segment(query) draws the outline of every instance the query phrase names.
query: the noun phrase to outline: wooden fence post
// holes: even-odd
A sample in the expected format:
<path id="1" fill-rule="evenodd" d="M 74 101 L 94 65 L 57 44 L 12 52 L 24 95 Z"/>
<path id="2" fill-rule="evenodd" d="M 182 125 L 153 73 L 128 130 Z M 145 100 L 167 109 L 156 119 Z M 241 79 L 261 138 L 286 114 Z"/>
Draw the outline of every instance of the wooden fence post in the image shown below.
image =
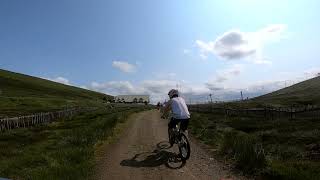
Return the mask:
<path id="1" fill-rule="evenodd" d="M 4 120 L 0 119 L 0 131 L 4 130 L 3 129 L 3 125 L 2 127 L 3 123 L 3 121 Z"/>
<path id="2" fill-rule="evenodd" d="M 10 118 L 4 118 L 0 119 L 0 132 L 17 128 L 21 128 L 22 127 L 24 128 L 32 126 L 39 124 L 46 123 L 53 121 L 56 119 L 63 118 L 71 118 L 76 114 L 83 111 L 89 111 L 89 109 L 83 110 L 85 109 L 74 108 L 70 108 L 72 109 L 66 109 L 58 111 L 52 112 L 42 112 L 31 115 L 14 117 Z M 199 108 L 200 110 L 200 105 Z"/>
<path id="3" fill-rule="evenodd" d="M 10 127 L 9 120 L 7 118 L 6 122 L 7 120 L 7 128 L 9 131 Z"/>

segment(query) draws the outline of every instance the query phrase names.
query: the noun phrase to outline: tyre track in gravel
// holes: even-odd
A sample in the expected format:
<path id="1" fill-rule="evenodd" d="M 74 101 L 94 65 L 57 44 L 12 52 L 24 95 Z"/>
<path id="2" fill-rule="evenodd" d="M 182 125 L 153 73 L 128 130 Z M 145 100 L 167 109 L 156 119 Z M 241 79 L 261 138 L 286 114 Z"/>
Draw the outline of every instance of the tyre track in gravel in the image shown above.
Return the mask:
<path id="1" fill-rule="evenodd" d="M 186 163 L 182 163 L 179 158 L 177 158 L 178 149 L 176 146 L 169 148 L 167 129 L 167 120 L 161 119 L 158 111 L 153 110 L 136 114 L 130 118 L 128 127 L 122 134 L 117 142 L 102 147 L 102 152 L 98 158 L 96 168 L 95 179 L 104 180 L 127 180 L 131 179 L 144 180 L 151 179 L 160 180 L 164 179 L 177 180 L 194 180 L 199 179 L 203 180 L 238 179 L 245 179 L 247 178 L 235 175 L 224 166 L 209 155 L 205 150 L 201 148 L 195 140 L 191 137 L 191 157 Z"/>

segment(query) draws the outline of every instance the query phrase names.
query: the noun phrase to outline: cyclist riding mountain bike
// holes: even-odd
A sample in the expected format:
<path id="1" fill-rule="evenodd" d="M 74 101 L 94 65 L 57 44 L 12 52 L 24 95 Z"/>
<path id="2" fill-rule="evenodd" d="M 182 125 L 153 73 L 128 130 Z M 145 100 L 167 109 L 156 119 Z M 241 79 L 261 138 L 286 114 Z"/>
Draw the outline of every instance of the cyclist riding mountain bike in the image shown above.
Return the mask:
<path id="1" fill-rule="evenodd" d="M 181 97 L 179 97 L 179 93 L 178 90 L 174 89 L 173 89 L 169 91 L 168 95 L 170 98 L 170 100 L 165 105 L 163 114 L 166 115 L 168 114 L 171 109 L 172 115 L 172 117 L 168 125 L 169 130 L 175 128 L 175 127 L 179 122 L 180 124 L 180 129 L 186 133 L 187 135 L 187 130 L 190 117 L 190 114 L 187 106 L 184 99 Z"/>

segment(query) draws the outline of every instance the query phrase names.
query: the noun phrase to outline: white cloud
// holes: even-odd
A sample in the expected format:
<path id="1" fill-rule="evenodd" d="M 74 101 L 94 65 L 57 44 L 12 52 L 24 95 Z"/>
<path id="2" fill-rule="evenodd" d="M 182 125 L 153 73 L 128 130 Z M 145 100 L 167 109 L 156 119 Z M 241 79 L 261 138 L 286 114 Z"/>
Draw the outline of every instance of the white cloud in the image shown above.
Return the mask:
<path id="1" fill-rule="evenodd" d="M 311 78 L 315 77 L 320 76 L 320 68 L 313 68 L 309 69 L 305 71 L 304 72 L 305 77 L 307 78 Z"/>
<path id="2" fill-rule="evenodd" d="M 221 36 L 217 38 L 214 44 L 213 49 L 213 53 L 223 58 L 230 60 L 243 58 L 251 55 L 255 53 L 256 51 L 255 47 L 254 47 L 250 44 L 247 36 L 245 33 L 235 30 L 224 33 L 222 36 Z"/>
<path id="3" fill-rule="evenodd" d="M 208 56 L 204 54 L 200 54 L 201 59 L 205 60 L 209 57 Z"/>
<path id="4" fill-rule="evenodd" d="M 90 89 L 86 86 L 79 86 L 80 88 L 85 89 Z"/>
<path id="5" fill-rule="evenodd" d="M 273 63 L 271 61 L 262 59 L 254 59 L 253 62 L 254 64 L 265 65 L 270 65 Z"/>
<path id="6" fill-rule="evenodd" d="M 167 94 L 170 89 L 177 88 L 185 94 L 192 95 L 202 94 L 211 91 L 203 85 L 202 86 L 191 84 L 185 83 L 184 81 L 166 80 L 146 80 L 134 85 L 128 81 L 113 81 L 102 83 L 92 82 L 89 88 L 90 89 L 108 94 L 114 95 L 127 94 L 149 94 L 151 97 L 151 101 L 154 102 L 162 101 L 168 98 Z"/>
<path id="7" fill-rule="evenodd" d="M 149 94 L 151 97 L 151 102 L 155 103 L 159 101 L 163 101 L 168 98 L 167 94 L 170 89 L 177 88 L 189 104 L 190 100 L 193 103 L 207 102 L 211 99 L 208 98 L 209 94 L 213 94 L 212 98 L 215 101 L 219 101 L 240 100 L 240 91 L 242 91 L 245 98 L 248 97 L 250 98 L 265 94 L 294 84 L 302 81 L 307 78 L 303 77 L 307 75 L 302 72 L 297 74 L 296 73 L 283 76 L 273 76 L 275 77 L 280 77 L 269 81 L 249 82 L 245 85 L 241 87 L 237 84 L 227 87 L 222 78 L 226 78 L 227 80 L 240 75 L 244 70 L 244 66 L 241 64 L 236 64 L 216 72 L 221 75 L 221 81 L 217 80 L 218 76 L 213 81 L 205 82 L 198 84 L 184 81 L 168 79 L 157 79 L 141 81 L 140 83 L 134 84 L 128 81 L 113 81 L 101 83 L 94 82 L 87 88 L 94 90 L 113 95 L 128 94 Z M 320 71 L 319 67 L 304 71 L 309 75 L 309 74 L 313 75 L 307 77 L 313 77 Z"/>
<path id="8" fill-rule="evenodd" d="M 274 24 L 266 27 L 255 33 L 249 34 L 252 35 L 252 41 L 256 41 L 256 43 L 265 43 L 276 42 L 284 38 L 285 38 L 284 33 L 286 31 L 287 27 L 285 24 Z"/>
<path id="9" fill-rule="evenodd" d="M 207 59 L 209 53 L 213 53 L 213 48 L 214 44 L 215 43 L 211 42 L 206 43 L 200 40 L 196 40 L 196 44 L 200 50 L 200 57 L 203 59 Z"/>
<path id="10" fill-rule="evenodd" d="M 286 80 L 270 80 L 268 81 L 262 81 L 253 83 L 246 88 L 246 90 L 247 92 L 263 94 L 277 90 L 285 87 L 286 85 Z"/>
<path id="11" fill-rule="evenodd" d="M 183 49 L 183 53 L 185 54 L 189 54 L 191 51 L 188 49 Z"/>
<path id="12" fill-rule="evenodd" d="M 58 77 L 54 78 L 45 78 L 45 79 L 56 82 L 68 85 L 72 85 L 71 84 L 68 79 L 67 79 L 63 77 Z"/>
<path id="13" fill-rule="evenodd" d="M 206 86 L 209 90 L 214 91 L 222 90 L 225 88 L 218 86 L 216 85 L 218 84 L 212 83 L 208 83 L 210 82 L 204 84 L 206 85 Z"/>
<path id="14" fill-rule="evenodd" d="M 283 33 L 286 29 L 286 25 L 280 24 L 275 24 L 266 27 L 258 31 L 254 32 L 243 32 L 239 30 L 231 30 L 224 33 L 220 36 L 214 41 L 205 42 L 200 40 L 196 40 L 196 45 L 199 49 L 200 53 L 200 57 L 206 57 L 210 54 L 213 54 L 223 59 L 230 60 L 236 60 L 249 57 L 254 56 L 252 61 L 257 64 L 270 64 L 271 62 L 263 59 L 262 53 L 263 47 L 267 44 L 271 42 L 276 42 L 283 38 Z"/>
<path id="15" fill-rule="evenodd" d="M 205 53 L 209 52 L 213 52 L 214 44 L 214 42 L 209 42 L 207 43 L 200 40 L 196 40 L 196 44 L 200 49 L 201 52 Z"/>
<path id="16" fill-rule="evenodd" d="M 167 94 L 170 89 L 179 87 L 178 88 L 181 93 L 182 97 L 184 97 L 188 103 L 201 103 L 209 101 L 209 94 L 213 94 L 212 98 L 215 101 L 226 101 L 231 100 L 240 99 L 240 91 L 244 92 L 245 97 L 252 97 L 264 94 L 281 88 L 281 82 L 266 82 L 254 84 L 246 89 L 237 89 L 225 88 L 222 86 L 215 83 L 205 83 L 201 84 L 187 83 L 182 81 L 164 80 L 147 80 L 135 85 L 134 85 L 128 81 L 113 81 L 102 83 L 93 82 L 89 89 L 90 89 L 113 95 L 128 94 L 147 94 L 151 96 L 151 102 L 156 103 L 159 101 L 163 102 L 164 100 L 168 98 Z"/>
<path id="17" fill-rule="evenodd" d="M 169 99 L 168 98 L 167 94 L 170 89 L 178 89 L 181 93 L 182 96 L 186 98 L 186 100 L 194 99 L 198 97 L 202 97 L 205 96 L 210 93 L 210 89 L 209 89 L 203 84 L 196 84 L 183 81 L 171 80 L 149 80 L 141 83 L 140 86 L 142 87 L 151 95 L 153 102 L 162 101 L 165 99 Z"/>
<path id="18" fill-rule="evenodd" d="M 292 73 L 284 72 L 278 73 L 284 76 L 287 74 L 291 75 L 288 77 L 265 81 L 255 82 L 250 84 L 246 90 L 246 91 L 256 96 L 268 93 L 293 85 L 311 78 L 316 77 L 320 75 L 320 68 L 311 68 L 311 69 L 304 71 L 304 74 L 300 73 L 293 75 Z"/>
<path id="19" fill-rule="evenodd" d="M 169 73 L 166 75 L 170 78 L 172 78 L 176 77 L 176 73 Z"/>
<path id="20" fill-rule="evenodd" d="M 160 73 L 156 72 L 158 73 L 152 73 L 152 75 L 153 75 L 155 79 L 167 79 L 171 80 L 176 79 L 177 76 L 176 73 L 171 73 L 173 72 L 169 73 Z"/>
<path id="21" fill-rule="evenodd" d="M 169 80 L 147 80 L 142 82 L 141 86 L 145 89 L 150 93 L 159 94 L 163 93 L 167 93 L 170 89 L 175 88 L 179 83 L 177 81 Z"/>
<path id="22" fill-rule="evenodd" d="M 225 68 L 227 69 L 218 70 L 214 79 L 214 83 L 221 83 L 226 81 L 232 78 L 240 75 L 244 70 L 244 65 L 240 64 L 234 64 L 229 67 Z"/>
<path id="23" fill-rule="evenodd" d="M 102 92 L 113 95 L 128 94 L 141 94 L 145 92 L 141 89 L 134 86 L 128 81 L 109 81 L 111 82 L 100 83 L 96 82 L 92 82 L 89 88 L 93 90 L 99 91 Z"/>
<path id="24" fill-rule="evenodd" d="M 123 72 L 127 73 L 131 73 L 136 71 L 136 66 L 132 64 L 127 63 L 129 62 L 119 61 L 113 61 L 112 65 L 113 67 L 118 69 L 122 71 Z"/>

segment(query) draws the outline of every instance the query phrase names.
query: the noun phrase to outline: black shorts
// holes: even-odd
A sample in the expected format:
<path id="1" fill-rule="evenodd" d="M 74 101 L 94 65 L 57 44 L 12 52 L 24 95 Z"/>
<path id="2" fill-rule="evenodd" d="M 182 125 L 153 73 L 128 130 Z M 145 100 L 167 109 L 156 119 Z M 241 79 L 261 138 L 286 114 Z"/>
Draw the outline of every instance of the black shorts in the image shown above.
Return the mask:
<path id="1" fill-rule="evenodd" d="M 175 128 L 175 127 L 179 122 L 180 124 L 180 129 L 184 131 L 187 130 L 189 122 L 189 119 L 179 119 L 171 118 L 171 119 L 168 125 L 169 128 Z"/>

